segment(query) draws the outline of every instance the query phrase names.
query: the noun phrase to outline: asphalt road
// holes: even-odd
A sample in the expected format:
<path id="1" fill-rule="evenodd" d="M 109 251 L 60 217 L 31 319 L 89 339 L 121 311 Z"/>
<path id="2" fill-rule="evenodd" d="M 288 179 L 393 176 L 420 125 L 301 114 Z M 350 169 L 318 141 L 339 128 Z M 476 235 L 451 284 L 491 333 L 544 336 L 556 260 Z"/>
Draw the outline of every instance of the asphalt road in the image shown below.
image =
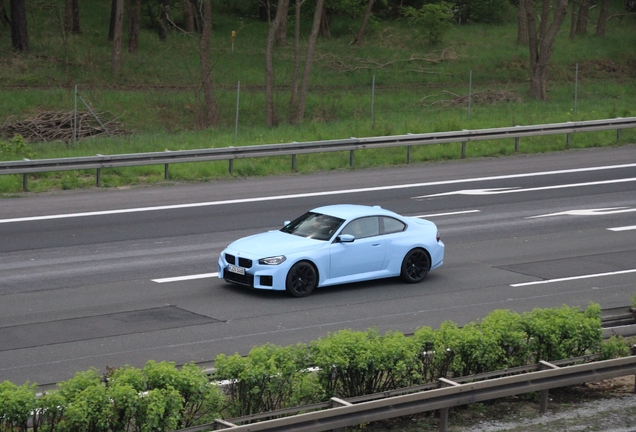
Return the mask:
<path id="1" fill-rule="evenodd" d="M 246 353 L 254 346 L 269 342 L 280 345 L 306 343 L 343 328 L 362 330 L 376 326 L 381 332 L 392 330 L 410 333 L 422 326 L 436 327 L 448 319 L 462 325 L 480 318 L 498 308 L 521 312 L 566 304 L 584 307 L 595 301 L 605 308 L 628 305 L 636 292 L 636 145 L 614 148 L 582 150 L 536 155 L 409 165 L 400 167 L 217 181 L 207 183 L 113 190 L 74 191 L 0 199 L 0 382 L 51 384 L 72 377 L 76 371 L 128 365 L 142 366 L 149 359 L 209 365 L 217 354 Z M 376 204 L 405 215 L 423 216 L 437 223 L 446 246 L 445 264 L 416 286 L 391 279 L 319 289 L 307 298 L 295 299 L 283 293 L 250 291 L 215 278 L 217 254 L 231 241 L 244 235 L 277 228 L 312 207 L 337 203 Z"/>

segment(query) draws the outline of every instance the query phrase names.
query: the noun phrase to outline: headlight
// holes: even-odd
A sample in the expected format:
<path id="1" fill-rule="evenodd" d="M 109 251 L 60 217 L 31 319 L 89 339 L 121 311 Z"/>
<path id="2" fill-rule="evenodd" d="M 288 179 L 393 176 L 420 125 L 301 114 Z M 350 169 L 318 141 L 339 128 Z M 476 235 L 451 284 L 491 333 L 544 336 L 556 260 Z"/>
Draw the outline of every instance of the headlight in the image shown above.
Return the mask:
<path id="1" fill-rule="evenodd" d="M 271 257 L 259 259 L 259 264 L 266 265 L 278 265 L 282 263 L 286 260 L 286 256 L 273 256 L 275 257 Z"/>

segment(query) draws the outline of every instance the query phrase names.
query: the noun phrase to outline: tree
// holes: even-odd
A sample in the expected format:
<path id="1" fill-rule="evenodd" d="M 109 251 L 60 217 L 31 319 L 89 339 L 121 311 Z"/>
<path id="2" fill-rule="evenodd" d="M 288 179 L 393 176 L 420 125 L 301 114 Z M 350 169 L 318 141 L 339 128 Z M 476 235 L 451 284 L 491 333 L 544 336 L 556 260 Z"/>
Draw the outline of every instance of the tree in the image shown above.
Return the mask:
<path id="1" fill-rule="evenodd" d="M 131 53 L 136 53 L 138 46 L 138 41 L 140 30 L 141 2 L 141 0 L 130 0 L 129 27 L 128 31 L 129 33 L 129 40 L 128 51 Z"/>
<path id="2" fill-rule="evenodd" d="M 204 21 L 199 43 L 199 50 L 201 66 L 201 75 L 205 106 L 205 126 L 214 126 L 218 124 L 218 111 L 211 79 L 210 56 L 210 45 L 211 29 L 212 25 L 211 21 L 212 17 L 211 0 L 201 0 L 203 13 L 202 21 Z"/>
<path id="3" fill-rule="evenodd" d="M 547 91 L 548 71 L 554 43 L 559 30 L 567 14 L 568 0 L 557 0 L 554 10 L 552 22 L 548 24 L 548 20 L 552 6 L 551 0 L 542 0 L 541 20 L 538 30 L 535 18 L 535 14 L 532 0 L 521 0 L 524 4 L 526 12 L 526 19 L 528 26 L 528 42 L 530 54 L 530 67 L 531 71 L 530 82 L 530 95 L 535 98 L 543 100 L 547 100 Z"/>
<path id="4" fill-rule="evenodd" d="M 111 65 L 111 69 L 114 74 L 118 73 L 121 68 L 121 53 L 122 37 L 123 27 L 124 5 L 124 0 L 116 0 L 115 9 L 115 17 L 113 29 L 113 44 Z"/>
<path id="5" fill-rule="evenodd" d="M 316 0 L 316 3 L 312 29 L 309 37 L 302 80 L 301 82 L 295 107 L 292 107 L 293 112 L 292 123 L 297 124 L 301 122 L 304 117 L 307 96 L 313 60 L 313 56 L 324 9 L 324 0 Z"/>
<path id="6" fill-rule="evenodd" d="M 266 115 L 266 126 L 271 127 L 277 123 L 275 116 L 274 102 L 273 97 L 274 79 L 273 56 L 274 44 L 283 21 L 287 21 L 287 15 L 289 0 L 278 0 L 277 12 L 274 21 L 270 23 L 265 54 L 265 81 L 266 107 L 265 111 Z"/>
<path id="7" fill-rule="evenodd" d="M 10 25 L 10 21 L 6 13 L 6 11 L 3 0 L 0 0 L 0 22 L 4 27 L 8 27 Z"/>
<path id="8" fill-rule="evenodd" d="M 29 47 L 28 39 L 26 15 L 25 0 L 10 0 L 11 18 L 11 35 L 13 48 L 18 51 L 28 51 Z"/>
<path id="9" fill-rule="evenodd" d="M 518 30 L 517 35 L 517 43 L 520 45 L 524 45 L 528 43 L 528 31 L 526 15 L 525 4 L 523 1 L 519 0 L 517 11 Z"/>
<path id="10" fill-rule="evenodd" d="M 596 37 L 604 37 L 605 35 L 607 19 L 609 14 L 610 0 L 601 0 L 601 6 L 598 18 L 597 24 Z"/>
<path id="11" fill-rule="evenodd" d="M 79 6 L 79 0 L 66 0 L 65 3 L 64 30 L 68 33 L 80 34 Z"/>
<path id="12" fill-rule="evenodd" d="M 367 8 L 366 9 L 364 15 L 362 24 L 353 42 L 354 45 L 359 45 L 362 43 L 363 37 L 371 15 L 374 2 L 374 0 L 368 0 Z"/>

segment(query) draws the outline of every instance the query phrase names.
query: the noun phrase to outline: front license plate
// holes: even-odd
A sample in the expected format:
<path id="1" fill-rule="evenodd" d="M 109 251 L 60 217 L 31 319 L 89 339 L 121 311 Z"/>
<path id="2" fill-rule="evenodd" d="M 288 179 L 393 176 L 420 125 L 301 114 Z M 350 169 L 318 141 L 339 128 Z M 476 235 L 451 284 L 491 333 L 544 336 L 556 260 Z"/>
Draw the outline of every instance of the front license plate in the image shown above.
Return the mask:
<path id="1" fill-rule="evenodd" d="M 234 273 L 238 274 L 243 275 L 245 274 L 245 270 L 244 268 L 232 265 L 228 265 L 228 271 Z"/>

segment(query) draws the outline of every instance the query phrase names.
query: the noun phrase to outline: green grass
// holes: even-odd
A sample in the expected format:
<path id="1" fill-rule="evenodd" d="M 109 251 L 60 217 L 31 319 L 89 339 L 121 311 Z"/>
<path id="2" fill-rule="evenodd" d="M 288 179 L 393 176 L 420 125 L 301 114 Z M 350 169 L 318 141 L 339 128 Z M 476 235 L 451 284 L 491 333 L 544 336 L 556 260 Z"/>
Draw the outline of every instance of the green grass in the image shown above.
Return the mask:
<path id="1" fill-rule="evenodd" d="M 377 21 L 372 27 L 362 47 L 348 45 L 359 23 L 344 19 L 333 21 L 331 39 L 319 39 L 304 123 L 295 127 L 286 122 L 293 46 L 277 47 L 275 56 L 277 128 L 264 127 L 264 49 L 267 25 L 247 16 L 216 14 L 213 25 L 212 72 L 221 121 L 219 128 L 204 128 L 202 95 L 199 84 L 198 42 L 195 37 L 172 31 L 166 41 L 160 41 L 146 19 L 137 54 L 123 53 L 122 71 L 114 76 L 110 70 L 111 45 L 107 40 L 109 2 L 95 2 L 81 9 L 82 35 L 64 35 L 60 28 L 62 2 L 35 0 L 28 5 L 30 52 L 20 54 L 11 52 L 9 28 L 0 27 L 0 121 L 30 118 L 43 110 L 73 110 L 75 84 L 82 98 L 106 118 L 117 117 L 132 134 L 114 139 L 84 139 L 77 143 L 28 143 L 38 158 L 49 158 L 265 144 L 487 128 L 634 116 L 636 95 L 636 24 L 633 18 L 611 19 L 606 38 L 595 38 L 592 27 L 597 17 L 592 16 L 587 36 L 568 39 L 569 21 L 562 27 L 553 54 L 547 103 L 528 98 L 528 48 L 517 45 L 514 14 L 507 25 L 456 25 L 439 46 L 429 46 L 416 30 L 401 21 Z M 29 186 L 32 191 L 93 187 L 94 172 L 48 173 L 29 176 Z M 163 181 L 163 166 L 103 170 L 102 186 L 114 187 Z M 199 181 L 229 176 L 227 162 L 170 165 L 170 179 L 177 181 Z M 233 176 L 270 175 L 290 171 L 290 157 L 235 161 Z M 297 168 L 300 173 L 349 168 L 348 151 L 297 157 Z M 355 168 L 406 163 L 406 148 L 355 152 Z M 572 147 L 612 145 L 636 141 L 636 131 L 624 130 L 618 143 L 614 132 L 575 134 Z M 413 147 L 412 162 L 459 158 L 460 144 Z M 468 144 L 468 157 L 509 155 L 515 151 L 513 139 Z M 521 139 L 520 152 L 541 152 L 565 149 L 565 136 Z M 0 192 L 13 195 L 21 190 L 21 176 L 0 176 Z M 469 118 L 467 104 L 450 103 L 455 96 L 467 96 L 471 71 L 473 99 Z M 478 94 L 504 94 L 515 97 L 515 102 L 479 101 Z M 237 84 L 241 83 L 238 133 L 236 141 L 234 130 Z M 574 111 L 574 79 L 578 63 L 578 98 Z M 23 155 L 3 152 L 0 160 L 20 159 Z M 232 29 L 238 31 L 233 52 L 229 40 Z M 375 79 L 373 119 L 371 109 L 371 82 Z M 179 10 L 173 10 L 173 18 L 179 22 Z M 303 21 L 303 31 L 308 32 L 309 24 Z"/>

